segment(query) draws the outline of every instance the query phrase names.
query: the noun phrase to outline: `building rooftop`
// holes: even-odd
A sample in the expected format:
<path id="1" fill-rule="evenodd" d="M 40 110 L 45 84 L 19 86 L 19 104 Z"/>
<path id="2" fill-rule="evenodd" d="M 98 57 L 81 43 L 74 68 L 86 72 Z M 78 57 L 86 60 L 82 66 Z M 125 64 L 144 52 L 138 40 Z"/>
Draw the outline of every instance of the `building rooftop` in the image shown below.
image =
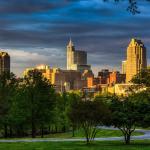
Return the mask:
<path id="1" fill-rule="evenodd" d="M 6 52 L 2 51 L 0 51 L 0 55 L 3 56 L 8 56 L 10 55 Z"/>

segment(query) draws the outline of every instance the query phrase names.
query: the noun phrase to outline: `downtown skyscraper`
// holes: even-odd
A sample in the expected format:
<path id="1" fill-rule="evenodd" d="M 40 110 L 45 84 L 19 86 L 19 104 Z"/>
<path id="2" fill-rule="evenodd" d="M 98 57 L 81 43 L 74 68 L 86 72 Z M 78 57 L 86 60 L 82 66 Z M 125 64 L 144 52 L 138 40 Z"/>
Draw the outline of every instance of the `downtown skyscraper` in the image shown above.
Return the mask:
<path id="1" fill-rule="evenodd" d="M 146 50 L 146 47 L 144 45 L 141 40 L 138 40 L 133 38 L 130 43 L 128 47 L 127 48 L 127 53 L 126 68 L 126 82 L 130 82 L 133 77 L 141 71 L 139 70 L 146 68 L 147 66 Z"/>
<path id="2" fill-rule="evenodd" d="M 79 50 L 76 50 L 74 45 L 71 39 L 70 40 L 67 46 L 67 70 L 76 70 L 82 72 L 84 72 L 84 70 L 91 70 L 91 66 L 89 65 L 87 65 L 87 52 Z"/>

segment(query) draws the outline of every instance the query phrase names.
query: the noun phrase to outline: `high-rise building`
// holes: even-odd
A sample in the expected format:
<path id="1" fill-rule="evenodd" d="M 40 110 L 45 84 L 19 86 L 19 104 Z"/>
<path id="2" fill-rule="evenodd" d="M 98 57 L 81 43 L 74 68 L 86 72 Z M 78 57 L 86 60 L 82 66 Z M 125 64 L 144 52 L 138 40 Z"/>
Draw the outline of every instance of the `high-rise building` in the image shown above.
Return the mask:
<path id="1" fill-rule="evenodd" d="M 91 66 L 89 65 L 87 65 L 87 53 L 84 51 L 79 50 L 75 50 L 75 47 L 72 41 L 71 40 L 70 38 L 69 44 L 67 46 L 67 70 L 78 70 L 76 71 L 84 72 L 84 70 L 91 70 Z"/>
<path id="2" fill-rule="evenodd" d="M 8 53 L 6 52 L 0 52 L 0 74 L 3 72 L 10 72 L 10 57 Z"/>
<path id="3" fill-rule="evenodd" d="M 146 68 L 147 66 L 146 51 L 146 49 L 144 45 L 141 40 L 133 39 L 132 39 L 127 49 L 127 53 L 126 68 L 126 82 L 132 81 L 131 80 L 136 74 L 140 72 L 140 70 Z"/>
<path id="4" fill-rule="evenodd" d="M 126 61 L 122 61 L 122 74 L 126 74 Z"/>
<path id="5" fill-rule="evenodd" d="M 71 70 L 72 66 L 73 63 L 74 65 L 74 58 L 73 53 L 75 50 L 75 48 L 72 41 L 71 40 L 70 38 L 69 44 L 67 46 L 67 70 Z"/>

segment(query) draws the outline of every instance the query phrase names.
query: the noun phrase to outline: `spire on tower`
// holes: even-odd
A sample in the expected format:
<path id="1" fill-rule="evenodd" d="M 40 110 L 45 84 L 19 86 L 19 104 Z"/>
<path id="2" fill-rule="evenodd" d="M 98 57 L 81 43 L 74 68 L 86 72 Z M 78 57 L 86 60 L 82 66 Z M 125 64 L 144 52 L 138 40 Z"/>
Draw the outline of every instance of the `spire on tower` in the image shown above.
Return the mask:
<path id="1" fill-rule="evenodd" d="M 70 40 L 68 45 L 72 47 L 73 46 L 75 45 L 73 43 L 71 38 L 70 36 Z"/>

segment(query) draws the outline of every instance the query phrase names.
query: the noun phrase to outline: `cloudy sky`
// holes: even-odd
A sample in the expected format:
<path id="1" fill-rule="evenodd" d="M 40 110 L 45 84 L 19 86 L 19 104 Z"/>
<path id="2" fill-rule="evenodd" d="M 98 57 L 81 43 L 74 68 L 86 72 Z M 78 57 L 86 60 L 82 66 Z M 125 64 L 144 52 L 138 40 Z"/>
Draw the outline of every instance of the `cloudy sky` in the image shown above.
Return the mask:
<path id="1" fill-rule="evenodd" d="M 128 6 L 127 0 L 123 0 L 119 3 L 116 3 L 111 0 L 108 2 L 103 2 L 103 0 L 0 0 L 0 49 L 8 51 L 11 57 L 11 71 L 20 76 L 26 67 L 33 67 L 39 64 L 47 64 L 53 67 L 58 67 L 65 68 L 66 62 L 66 45 L 70 37 L 71 37 L 77 49 L 82 49 L 88 52 L 88 64 L 91 64 L 95 73 L 102 68 L 107 68 L 120 70 L 121 62 L 126 56 L 126 48 L 131 38 L 134 37 L 141 39 L 147 48 L 148 54 L 148 60 L 150 55 L 149 51 L 150 47 L 150 2 L 146 2 L 146 0 L 138 0 L 138 9 L 142 12 L 139 14 L 133 15 L 126 10 Z"/>

